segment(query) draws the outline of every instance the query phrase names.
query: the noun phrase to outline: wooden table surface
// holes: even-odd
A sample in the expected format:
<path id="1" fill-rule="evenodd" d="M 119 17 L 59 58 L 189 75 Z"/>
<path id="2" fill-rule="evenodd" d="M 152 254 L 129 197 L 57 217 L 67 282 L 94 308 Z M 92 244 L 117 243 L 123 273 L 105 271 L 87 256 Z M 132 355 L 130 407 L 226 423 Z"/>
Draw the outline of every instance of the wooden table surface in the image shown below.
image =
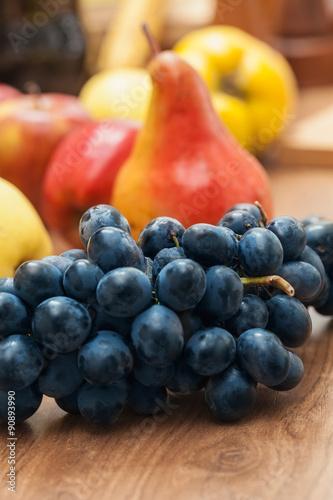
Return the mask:
<path id="1" fill-rule="evenodd" d="M 77 416 L 66 415 L 50 398 L 45 398 L 37 413 L 17 429 L 17 478 L 15 498 L 19 500 L 84 500 L 88 499 L 115 500 L 163 500 L 167 499 L 206 500 L 322 500 L 333 499 L 332 482 L 333 472 L 333 321 L 313 313 L 313 335 L 307 345 L 296 350 L 305 364 L 305 376 L 300 386 L 293 391 L 278 393 L 263 387 L 259 388 L 256 408 L 246 419 L 234 424 L 220 423 L 211 416 L 204 404 L 202 393 L 182 398 L 172 397 L 170 409 L 154 419 L 141 417 L 127 408 L 114 425 L 93 426 Z M 276 214 L 289 214 L 298 217 L 317 212 L 333 217 L 333 167 L 284 167 L 269 167 L 275 199 Z M 8 471 L 6 441 L 7 435 L 3 427 L 0 431 L 1 440 L 0 457 L 1 470 L 0 499 L 12 498 L 13 493 L 7 492 L 6 475 Z"/>

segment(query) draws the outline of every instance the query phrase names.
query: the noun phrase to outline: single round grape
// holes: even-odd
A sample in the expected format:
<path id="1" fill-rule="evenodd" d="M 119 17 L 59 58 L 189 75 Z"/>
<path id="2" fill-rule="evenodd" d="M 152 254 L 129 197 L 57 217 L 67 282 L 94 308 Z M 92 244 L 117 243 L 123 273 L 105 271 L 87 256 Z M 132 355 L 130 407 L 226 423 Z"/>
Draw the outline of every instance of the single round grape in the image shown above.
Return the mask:
<path id="1" fill-rule="evenodd" d="M 126 380 L 120 380 L 105 386 L 100 386 L 92 385 L 86 382 L 78 389 L 78 405 L 81 415 L 92 423 L 109 423 L 117 419 L 126 404 L 128 395 L 128 384 Z"/>
<path id="2" fill-rule="evenodd" d="M 63 284 L 66 294 L 70 297 L 78 301 L 86 302 L 90 303 L 96 301 L 96 289 L 98 284 L 104 275 L 103 271 L 95 264 L 87 259 L 79 259 L 71 263 L 64 273 Z"/>
<path id="3" fill-rule="evenodd" d="M 307 241 L 307 245 L 311 247 L 320 257 L 325 267 L 326 268 L 333 263 L 333 221 L 327 221 L 323 220 L 325 221 L 320 221 L 315 224 L 311 224 L 306 227 Z"/>
<path id="4" fill-rule="evenodd" d="M 80 348 L 78 358 L 78 365 L 81 375 L 90 383 L 96 385 L 105 385 L 117 380 L 125 378 L 129 375 L 133 367 L 133 357 L 129 345 L 121 336 L 114 332 L 108 331 L 99 331 L 94 337 L 90 339 Z"/>
<path id="5" fill-rule="evenodd" d="M 235 258 L 238 254 L 238 241 L 235 235 L 230 229 L 223 227 L 200 223 L 190 226 L 184 233 L 182 243 L 186 256 L 203 266 L 208 267 L 216 265 L 223 265 L 230 266 Z"/>
<path id="6" fill-rule="evenodd" d="M 332 316 L 333 314 L 333 287 L 332 282 L 330 279 L 328 282 L 328 287 L 327 294 L 324 301 L 318 305 L 315 305 L 316 310 L 321 314 L 327 316 Z"/>
<path id="7" fill-rule="evenodd" d="M 285 346 L 290 347 L 300 347 L 309 339 L 312 329 L 312 321 L 307 309 L 298 299 L 284 295 L 277 295 L 271 299 L 266 303 L 269 314 L 267 329 L 271 331 L 277 335 Z"/>
<path id="8" fill-rule="evenodd" d="M 296 298 L 303 302 L 309 302 L 316 298 L 322 287 L 322 279 L 318 270 L 313 266 L 305 262 L 297 261 L 285 262 L 277 271 L 276 274 L 284 278 L 287 282 L 291 284 L 295 291 L 295 298 Z"/>
<path id="9" fill-rule="evenodd" d="M 82 216 L 79 223 L 79 232 L 81 240 L 85 248 L 87 248 L 88 242 L 94 232 L 104 227 L 114 227 L 124 231 L 130 235 L 131 235 L 130 225 L 125 217 L 114 207 L 104 204 L 99 204 L 101 205 L 94 206 L 88 209 Z"/>
<path id="10" fill-rule="evenodd" d="M 44 365 L 44 358 L 41 351 L 33 338 L 27 335 L 12 335 L 5 338 L 0 341 L 0 391 L 18 390 L 23 389 L 36 381 L 42 370 Z"/>
<path id="11" fill-rule="evenodd" d="M 100 281 L 97 287 L 96 296 L 98 302 L 105 311 L 109 314 L 116 317 L 129 317 L 137 315 L 150 305 L 152 298 L 152 291 L 149 279 L 143 272 L 135 268 L 127 267 L 123 267 L 108 272 Z"/>
<path id="12" fill-rule="evenodd" d="M 76 351 L 65 354 L 62 354 L 53 359 L 49 360 L 46 366 L 38 378 L 37 384 L 40 391 L 47 396 L 57 398 L 67 396 L 79 388 L 83 381 L 83 377 L 80 373 L 78 366 L 78 352 Z"/>
<path id="13" fill-rule="evenodd" d="M 302 360 L 293 352 L 287 349 L 288 354 L 290 359 L 290 368 L 287 376 L 285 380 L 279 384 L 274 386 L 271 386 L 270 389 L 281 391 L 285 391 L 290 390 L 296 387 L 301 381 L 303 377 L 304 371 L 304 366 Z"/>
<path id="14" fill-rule="evenodd" d="M 50 264 L 54 265 L 61 273 L 63 275 L 66 270 L 72 262 L 70 259 L 57 255 L 48 255 L 50 256 L 43 257 L 41 260 Z"/>
<path id="15" fill-rule="evenodd" d="M 315 215 L 310 215 L 302 219 L 301 220 L 302 223 L 304 227 L 308 226 L 311 224 L 315 224 L 324 220 L 325 219 L 323 216 L 313 214 Z"/>
<path id="16" fill-rule="evenodd" d="M 185 347 L 184 352 L 186 362 L 192 367 L 194 371 L 203 376 L 211 376 L 219 373 L 223 371 L 235 361 L 236 349 L 236 344 L 232 335 L 227 331 L 221 328 L 215 327 L 210 327 L 198 331 L 190 338 Z"/>
<path id="17" fill-rule="evenodd" d="M 181 323 L 175 312 L 162 305 L 154 305 L 136 317 L 133 323 L 131 334 L 132 341 L 137 355 L 145 362 L 153 366 L 165 366 L 170 364 L 175 361 L 182 351 L 184 343 L 183 331 Z"/>
<path id="18" fill-rule="evenodd" d="M 174 364 L 167 365 L 162 367 L 157 367 L 149 365 L 140 359 L 141 358 L 136 357 L 133 370 L 135 378 L 140 382 L 145 385 L 150 386 L 165 386 L 174 373 Z"/>
<path id="19" fill-rule="evenodd" d="M 165 387 L 157 387 L 144 385 L 134 378 L 131 382 L 129 387 L 128 402 L 132 409 L 137 413 L 141 415 L 155 415 L 167 407 L 169 398 Z"/>
<path id="20" fill-rule="evenodd" d="M 235 271 L 225 266 L 213 266 L 208 269 L 206 276 L 206 283 L 207 281 L 206 291 L 198 307 L 201 313 L 211 322 L 222 322 L 234 316 L 239 309 L 243 298 L 243 285 L 241 280 Z"/>
<path id="21" fill-rule="evenodd" d="M 58 353 L 65 353 L 74 351 L 80 347 L 87 338 L 91 329 L 91 318 L 86 307 L 80 303 L 68 297 L 63 297 L 53 297 L 41 303 L 37 308 L 34 314 L 32 324 L 33 334 L 38 342 Z"/>
<path id="22" fill-rule="evenodd" d="M 18 423 L 30 418 L 38 409 L 42 401 L 43 395 L 38 389 L 35 383 L 34 383 L 20 390 L 15 390 L 15 394 L 14 398 L 15 406 L 13 406 L 13 412 L 15 409 L 15 422 Z M 4 391 L 0 391 L 0 424 L 8 424 L 8 418 L 9 414 L 8 409 L 10 408 L 8 404 L 9 398 L 8 390 Z"/>
<path id="23" fill-rule="evenodd" d="M 87 259 L 88 257 L 87 253 L 85 250 L 81 249 L 71 249 L 62 253 L 61 256 L 67 258 L 73 262 L 77 260 L 83 259 Z"/>
<path id="24" fill-rule="evenodd" d="M 152 273 L 153 283 L 155 283 L 158 275 L 165 266 L 171 262 L 175 260 L 181 259 L 185 259 L 186 257 L 185 253 L 182 247 L 174 247 L 170 248 L 165 248 L 158 252 L 153 261 Z"/>
<path id="25" fill-rule="evenodd" d="M 70 394 L 66 396 L 60 397 L 55 399 L 56 404 L 64 411 L 71 414 L 78 414 L 80 413 L 78 405 L 78 388 L 77 390 Z"/>
<path id="26" fill-rule="evenodd" d="M 326 276 L 325 273 L 325 269 L 323 264 L 319 256 L 312 248 L 307 245 L 306 245 L 298 260 L 302 262 L 305 262 L 312 265 L 313 266 L 317 269 L 323 281 L 324 281 Z"/>
<path id="27" fill-rule="evenodd" d="M 87 249 L 89 259 L 96 263 L 102 270 L 105 273 L 120 267 L 134 267 L 144 271 L 145 269 L 145 265 L 144 256 L 140 248 L 132 237 L 127 233 L 119 229 L 112 227 L 105 227 L 97 230 L 90 238 Z"/>
<path id="28" fill-rule="evenodd" d="M 243 369 L 257 382 L 269 386 L 280 384 L 287 376 L 290 368 L 290 359 L 287 351 L 278 337 L 273 333 L 267 330 L 259 328 L 254 328 L 242 333 L 237 340 L 237 352 L 236 356 L 238 365 Z"/>
<path id="29" fill-rule="evenodd" d="M 305 229 L 302 223 L 290 216 L 280 216 L 270 221 L 266 228 L 273 232 L 277 236 L 281 243 L 283 250 L 284 262 L 298 259 L 305 247 L 307 238 Z"/>
<path id="30" fill-rule="evenodd" d="M 256 217 L 248 211 L 244 210 L 232 210 L 234 211 L 227 212 L 220 220 L 217 225 L 219 226 L 226 227 L 232 230 L 235 234 L 242 235 L 246 233 L 250 229 L 259 227 L 259 223 Z"/>
<path id="31" fill-rule="evenodd" d="M 97 305 L 91 306 L 89 310 L 92 320 L 92 332 L 96 333 L 95 332 L 104 330 L 113 331 L 117 333 L 129 341 L 133 320 L 134 318 L 131 317 L 127 318 L 120 318 L 109 315 L 108 313 L 101 309 L 101 306 Z"/>
<path id="32" fill-rule="evenodd" d="M 236 421 L 248 415 L 253 409 L 255 405 L 257 394 L 257 383 L 245 372 L 241 370 L 235 365 L 231 365 L 229 368 L 221 373 L 211 377 L 208 382 L 205 391 L 205 400 L 210 410 L 215 417 L 223 421 L 230 422 Z"/>
<path id="33" fill-rule="evenodd" d="M 17 269 L 14 275 L 14 284 L 15 294 L 18 296 L 32 308 L 36 308 L 43 301 L 51 297 L 64 295 L 64 292 L 62 284 L 62 273 L 53 265 L 41 260 L 30 260 L 20 265 Z"/>
<path id="34" fill-rule="evenodd" d="M 182 237 L 185 230 L 184 226 L 178 220 L 168 217 L 159 217 L 150 221 L 144 228 L 139 235 L 138 242 L 143 251 L 145 256 L 154 259 L 158 252 L 164 248 L 168 248 L 176 246 L 175 238 L 177 238 L 179 245 L 182 246 Z"/>
<path id="35" fill-rule="evenodd" d="M 157 278 L 155 287 L 158 300 L 162 304 L 167 306 L 177 312 L 185 311 L 194 307 L 198 304 L 204 295 L 206 288 L 206 278 L 205 273 L 201 266 L 196 262 L 190 259 L 179 259 L 169 263 L 162 269 Z"/>
<path id="36" fill-rule="evenodd" d="M 283 249 L 279 240 L 275 234 L 265 228 L 254 228 L 245 233 L 241 238 L 239 244 L 239 255 L 240 263 L 246 275 L 255 277 L 271 275 L 275 274 L 280 267 L 283 261 Z"/>
<path id="37" fill-rule="evenodd" d="M 257 327 L 262 328 L 266 327 L 268 320 L 268 310 L 264 301 L 256 295 L 248 294 L 244 296 L 239 309 L 235 315 L 225 322 L 225 328 L 232 334 L 237 337 L 247 330 Z"/>
<path id="38" fill-rule="evenodd" d="M 172 392 L 181 394 L 186 395 L 198 392 L 204 387 L 207 380 L 207 377 L 200 375 L 192 369 L 185 360 L 183 355 L 177 359 L 174 365 L 174 370 L 173 374 L 168 381 L 166 385 L 168 389 Z"/>
<path id="39" fill-rule="evenodd" d="M 227 212 L 227 213 L 232 212 L 238 210 L 246 211 L 252 214 L 256 219 L 258 223 L 259 224 L 260 224 L 262 220 L 262 216 L 260 211 L 258 207 L 256 205 L 248 203 L 239 203 L 230 208 Z"/>
<path id="40" fill-rule="evenodd" d="M 26 334 L 31 327 L 31 314 L 24 302 L 18 297 L 10 293 L 4 292 L 0 292 L 0 339 L 15 334 Z"/>

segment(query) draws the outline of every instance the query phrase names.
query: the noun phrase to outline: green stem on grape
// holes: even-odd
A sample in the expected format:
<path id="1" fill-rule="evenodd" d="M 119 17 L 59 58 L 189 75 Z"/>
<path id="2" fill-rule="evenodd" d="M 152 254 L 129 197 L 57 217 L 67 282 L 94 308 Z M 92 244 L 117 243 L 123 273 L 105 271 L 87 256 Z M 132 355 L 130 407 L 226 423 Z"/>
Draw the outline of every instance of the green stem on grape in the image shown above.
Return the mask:
<path id="1" fill-rule="evenodd" d="M 256 201 L 255 201 L 254 205 L 256 205 L 260 212 L 261 218 L 261 225 L 262 227 L 266 227 L 268 218 L 267 215 L 260 202 Z"/>
<path id="2" fill-rule="evenodd" d="M 295 295 L 295 291 L 291 284 L 289 283 L 281 277 L 277 275 L 270 275 L 272 276 L 254 277 L 245 277 L 241 278 L 243 285 L 246 286 L 254 285 L 258 286 L 262 285 L 271 286 L 280 289 L 288 295 L 292 297 Z"/>
<path id="3" fill-rule="evenodd" d="M 178 247 L 180 246 L 179 243 L 178 239 L 175 232 L 173 231 L 172 230 L 170 234 L 177 248 Z"/>

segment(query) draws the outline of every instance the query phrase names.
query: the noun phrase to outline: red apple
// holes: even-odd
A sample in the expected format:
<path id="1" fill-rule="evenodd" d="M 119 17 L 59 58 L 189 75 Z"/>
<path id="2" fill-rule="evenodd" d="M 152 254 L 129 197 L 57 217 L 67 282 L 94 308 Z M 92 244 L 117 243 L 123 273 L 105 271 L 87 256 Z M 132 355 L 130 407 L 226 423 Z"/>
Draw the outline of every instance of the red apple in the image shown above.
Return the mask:
<path id="1" fill-rule="evenodd" d="M 76 97 L 62 94 L 32 94 L 22 95 L 0 102 L 0 176 L 15 184 L 38 209 L 42 180 L 45 169 L 53 151 L 64 135 L 80 124 L 86 123 L 90 118 Z"/>
<path id="2" fill-rule="evenodd" d="M 59 230 L 75 246 L 81 246 L 78 228 L 78 223 L 81 216 L 86 210 L 92 206 L 109 202 L 114 181 L 119 170 L 131 153 L 140 126 L 138 122 L 127 120 L 114 119 L 87 123 L 69 134 L 63 139 L 54 152 L 48 165 L 44 178 L 42 194 L 41 214 L 49 228 Z"/>
<path id="3" fill-rule="evenodd" d="M 2 83 L 0 83 L 0 103 L 5 100 L 21 95 L 20 91 L 12 86 Z"/>

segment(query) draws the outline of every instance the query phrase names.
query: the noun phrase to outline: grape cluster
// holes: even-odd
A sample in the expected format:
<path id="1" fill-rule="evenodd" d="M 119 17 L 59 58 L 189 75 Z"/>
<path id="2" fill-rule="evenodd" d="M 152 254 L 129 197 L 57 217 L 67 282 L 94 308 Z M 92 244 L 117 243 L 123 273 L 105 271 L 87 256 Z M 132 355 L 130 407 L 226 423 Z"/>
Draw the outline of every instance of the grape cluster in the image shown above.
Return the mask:
<path id="1" fill-rule="evenodd" d="M 255 406 L 258 383 L 281 392 L 298 386 L 303 376 L 303 362 L 292 349 L 303 345 L 311 334 L 311 319 L 307 307 L 313 306 L 322 314 L 333 315 L 333 223 L 313 215 L 301 222 L 291 217 L 277 217 L 268 223 L 261 205 L 239 204 L 230 209 L 215 226 L 201 222 L 186 229 L 177 220 L 167 217 L 155 218 L 143 229 L 137 242 L 132 238 L 128 221 L 114 208 L 105 204 L 92 207 L 82 217 L 78 228 L 85 250 L 77 249 L 20 264 L 13 278 L 0 279 L 0 422 L 7 422 L 8 391 L 15 391 L 16 421 L 28 419 L 38 408 L 44 395 L 54 398 L 59 407 L 70 413 L 76 413 L 95 423 L 111 422 L 118 417 L 127 403 L 141 415 L 154 414 L 166 406 L 170 393 L 191 394 L 204 388 L 206 402 L 213 415 L 224 421 L 234 421 L 247 415 Z"/>

